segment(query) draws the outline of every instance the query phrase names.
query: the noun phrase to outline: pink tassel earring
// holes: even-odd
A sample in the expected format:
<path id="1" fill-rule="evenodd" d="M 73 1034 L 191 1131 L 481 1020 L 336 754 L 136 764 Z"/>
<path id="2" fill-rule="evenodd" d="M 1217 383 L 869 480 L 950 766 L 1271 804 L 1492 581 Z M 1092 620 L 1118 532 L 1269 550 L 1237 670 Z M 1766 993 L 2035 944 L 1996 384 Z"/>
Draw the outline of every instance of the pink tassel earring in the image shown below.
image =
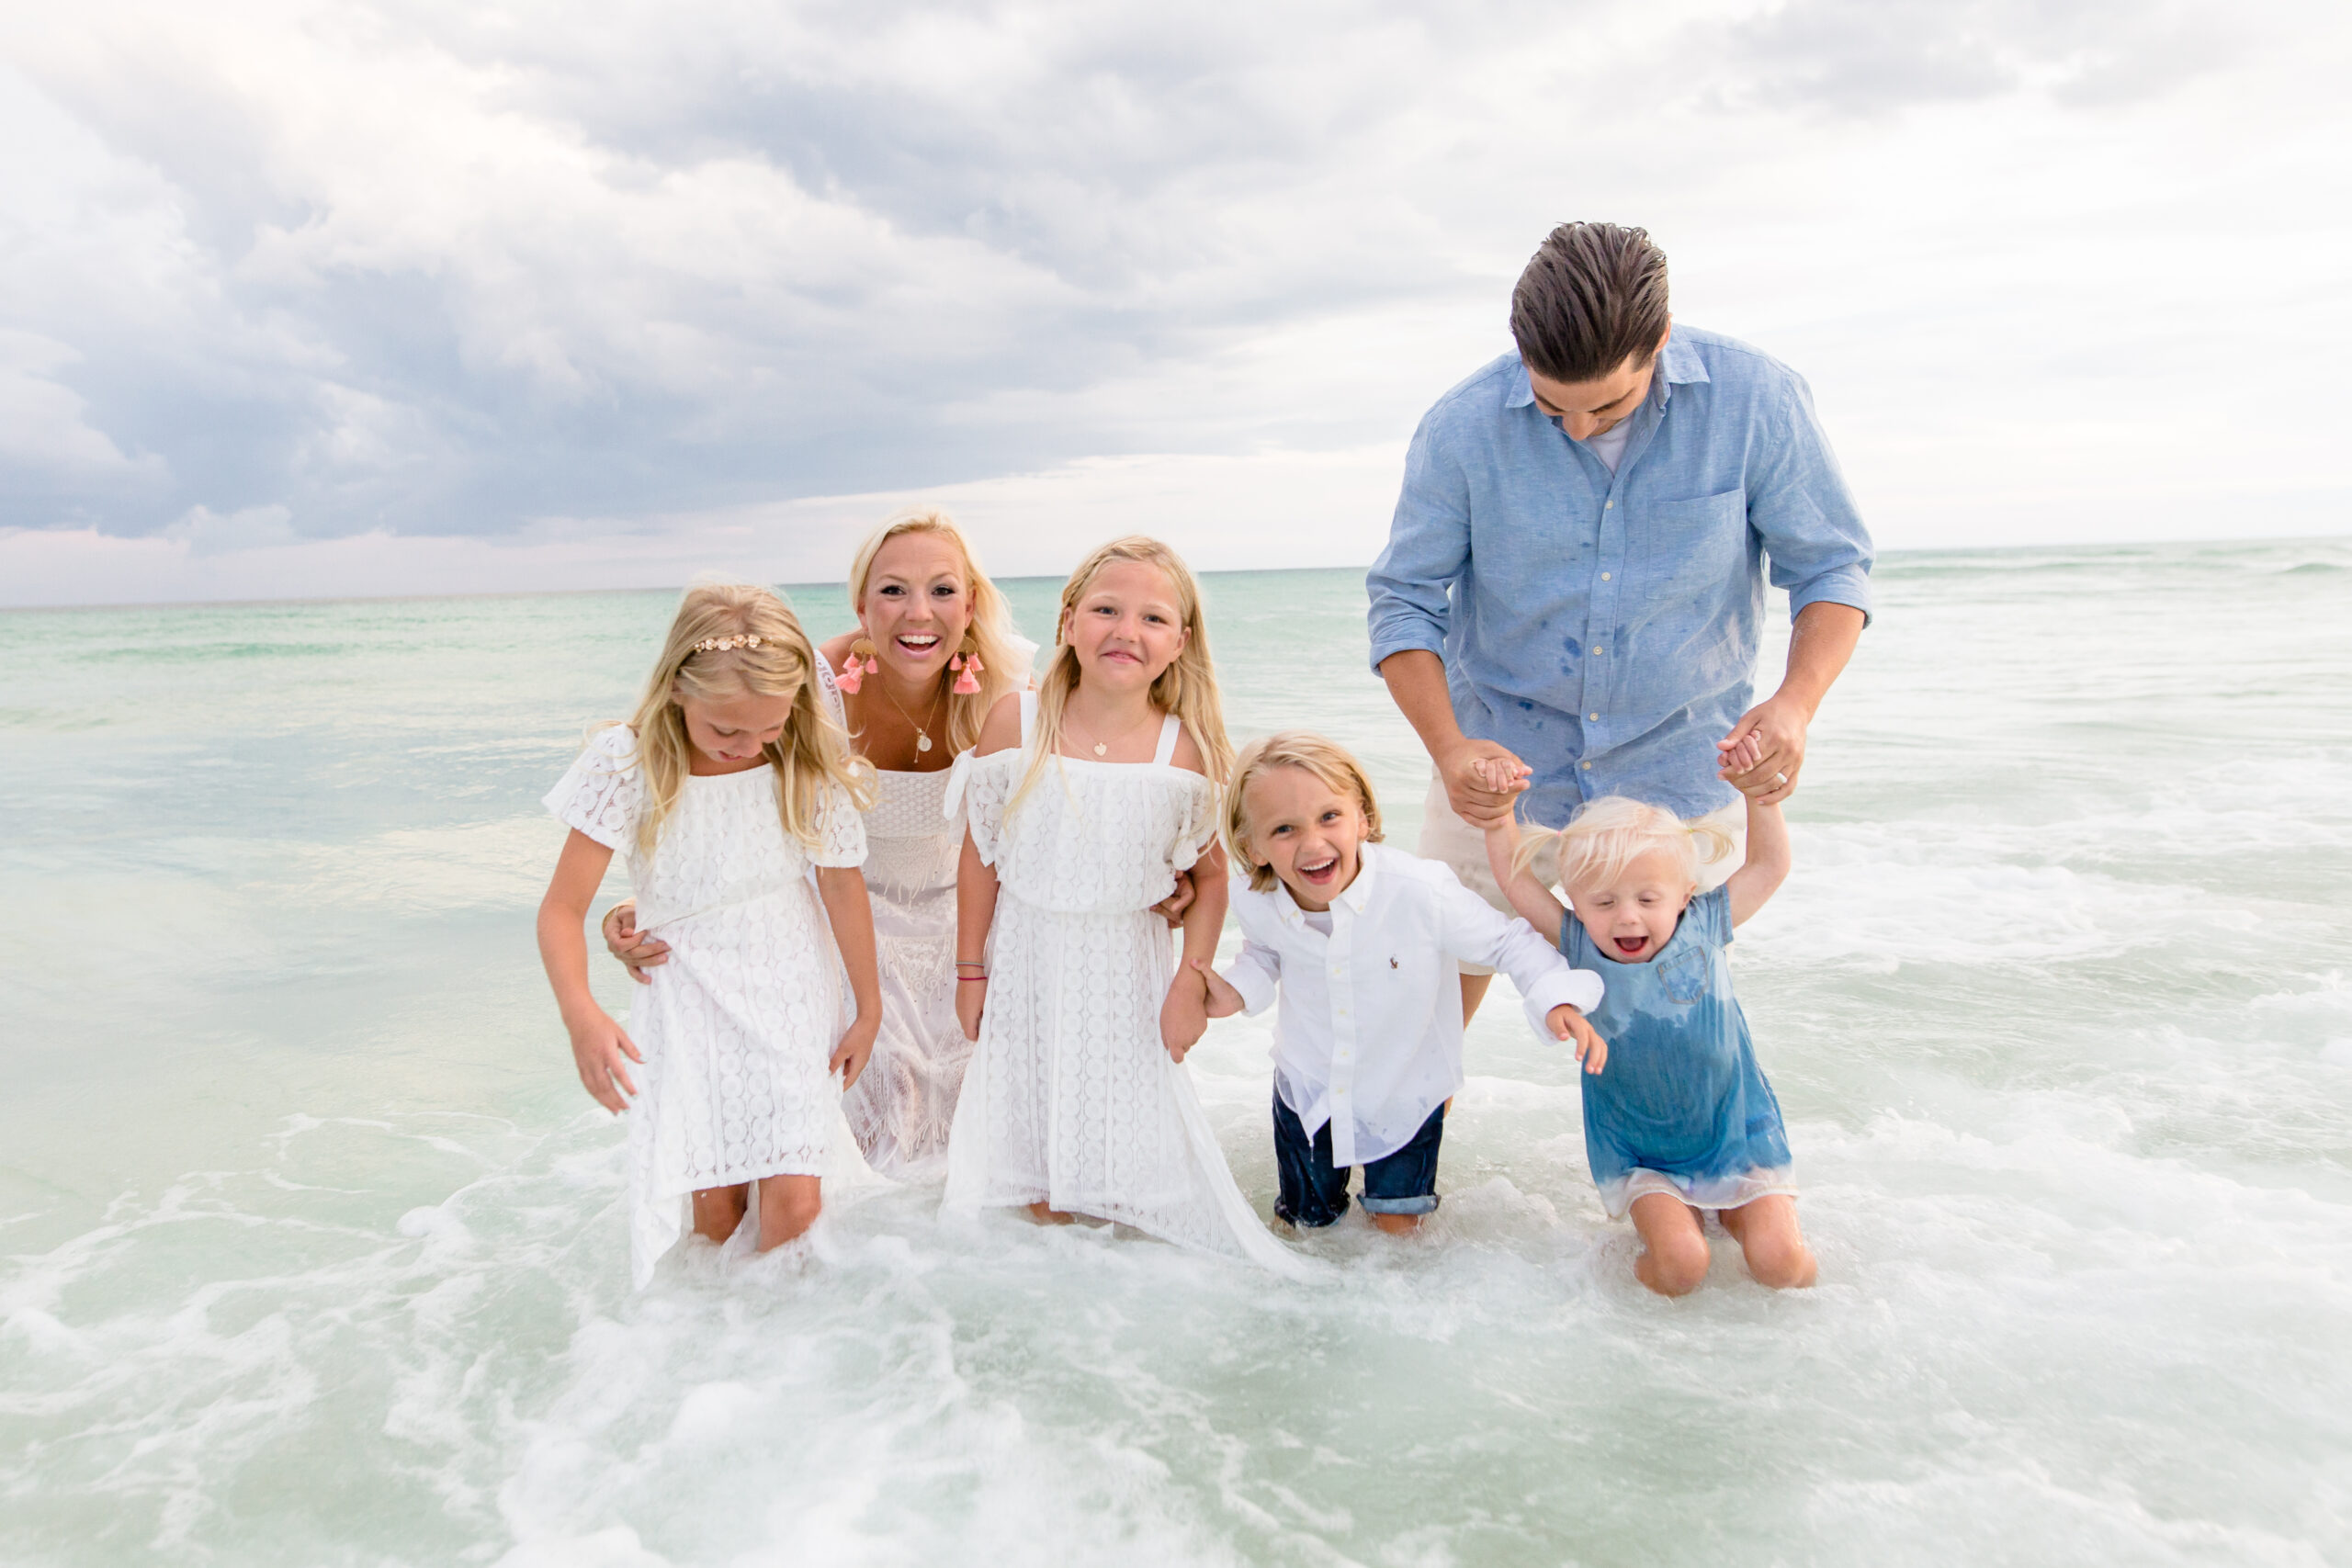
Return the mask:
<path id="1" fill-rule="evenodd" d="M 983 671 L 984 667 L 977 651 L 967 651 L 951 658 L 950 668 L 959 672 L 951 691 L 957 694 L 977 694 L 981 689 L 978 676 Z"/>
<path id="2" fill-rule="evenodd" d="M 865 675 L 879 671 L 874 646 L 867 638 L 861 637 L 853 642 L 842 665 L 837 674 L 837 683 L 844 693 L 854 694 L 858 693 Z"/>

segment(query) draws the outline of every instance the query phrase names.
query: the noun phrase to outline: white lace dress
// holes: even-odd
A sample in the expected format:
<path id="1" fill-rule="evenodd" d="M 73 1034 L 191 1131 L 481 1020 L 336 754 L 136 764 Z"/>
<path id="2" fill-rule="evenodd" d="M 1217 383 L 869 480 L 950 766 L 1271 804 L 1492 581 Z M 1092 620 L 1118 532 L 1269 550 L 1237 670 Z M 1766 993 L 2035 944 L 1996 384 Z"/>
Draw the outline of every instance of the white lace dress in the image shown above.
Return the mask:
<path id="1" fill-rule="evenodd" d="M 981 1036 L 966 1076 L 951 1143 L 945 1203 L 950 1210 L 1034 1203 L 1119 1222 L 1172 1242 L 1299 1273 L 1301 1262 L 1269 1233 L 1237 1188 L 1185 1068 L 1167 1056 L 1159 1032 L 1159 1012 L 1174 970 L 1174 936 L 1151 907 L 1173 890 L 1175 872 L 1192 867 L 1213 836 L 1217 794 L 1208 779 L 1170 764 L 1180 728 L 1170 716 L 1152 764 L 1116 764 L 1057 758 L 1009 817 L 1006 806 L 1024 772 L 1035 698 L 1022 696 L 1023 747 L 957 760 L 945 807 L 965 807 L 977 851 L 1000 876 Z"/>
<path id="2" fill-rule="evenodd" d="M 965 829 L 962 813 L 944 810 L 950 773 L 880 772 L 878 801 L 865 818 L 867 851 L 864 870 L 876 928 L 883 1015 L 874 1055 L 843 1102 L 848 1122 L 867 1160 L 880 1173 L 902 1179 L 936 1178 L 944 1172 L 956 1106 L 972 1048 L 954 1013 L 956 874 Z"/>
<path id="3" fill-rule="evenodd" d="M 596 736 L 545 803 L 566 824 L 627 857 L 639 927 L 670 943 L 670 961 L 650 970 L 651 984 L 634 988 L 627 1029 L 645 1058 L 629 1117 L 631 1267 L 640 1288 L 687 1226 L 691 1192 L 784 1174 L 834 1175 L 845 1152 L 841 1097 L 826 1065 L 854 1010 L 828 920 L 808 874 L 809 866 L 856 867 L 865 855 L 863 822 L 844 791 L 828 791 L 813 852 L 785 833 L 778 816 L 773 768 L 687 779 L 650 856 L 638 850 L 636 832 L 645 794 L 630 730 L 617 726 Z"/>

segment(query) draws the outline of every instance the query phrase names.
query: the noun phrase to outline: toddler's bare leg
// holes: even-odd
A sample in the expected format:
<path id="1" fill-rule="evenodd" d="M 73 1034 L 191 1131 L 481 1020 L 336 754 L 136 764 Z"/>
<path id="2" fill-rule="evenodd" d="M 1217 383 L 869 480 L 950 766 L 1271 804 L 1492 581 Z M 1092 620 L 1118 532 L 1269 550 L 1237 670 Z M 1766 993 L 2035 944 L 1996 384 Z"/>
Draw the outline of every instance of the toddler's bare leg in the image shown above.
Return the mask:
<path id="1" fill-rule="evenodd" d="M 747 1184 L 697 1190 L 692 1194 L 693 1228 L 695 1234 L 715 1242 L 724 1243 L 741 1224 L 747 1211 L 750 1189 Z"/>
<path id="2" fill-rule="evenodd" d="M 1634 1267 L 1637 1279 L 1655 1292 L 1670 1297 L 1689 1293 L 1705 1280 L 1711 1258 L 1698 1211 L 1668 1193 L 1649 1192 L 1634 1200 L 1630 1216 L 1646 1248 Z"/>
<path id="3" fill-rule="evenodd" d="M 1797 1219 L 1794 1199 L 1782 1193 L 1763 1197 L 1737 1209 L 1722 1211 L 1720 1218 L 1725 1229 L 1741 1246 L 1750 1274 L 1761 1284 L 1777 1289 L 1810 1287 L 1816 1281 L 1817 1260 L 1803 1237 Z"/>
<path id="4" fill-rule="evenodd" d="M 821 1210 L 820 1179 L 807 1175 L 779 1175 L 762 1179 L 758 1184 L 760 1194 L 760 1251 L 769 1250 L 798 1237 L 814 1223 Z"/>
<path id="5" fill-rule="evenodd" d="M 1415 1214 L 1376 1213 L 1367 1212 L 1367 1216 L 1374 1227 L 1386 1234 L 1394 1235 L 1408 1235 L 1415 1234 L 1421 1226 L 1423 1216 Z"/>

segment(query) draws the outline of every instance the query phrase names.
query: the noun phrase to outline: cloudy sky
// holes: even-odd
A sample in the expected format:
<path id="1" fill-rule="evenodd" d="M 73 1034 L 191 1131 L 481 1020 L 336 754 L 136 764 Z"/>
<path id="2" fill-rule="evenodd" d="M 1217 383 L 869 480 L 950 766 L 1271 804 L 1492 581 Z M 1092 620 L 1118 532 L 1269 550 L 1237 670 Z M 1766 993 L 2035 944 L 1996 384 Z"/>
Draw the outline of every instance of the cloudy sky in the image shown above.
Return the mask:
<path id="1" fill-rule="evenodd" d="M 1644 223 L 1670 254 L 1679 318 L 1747 339 L 1803 370 L 1883 546 L 1905 547 L 2352 532 L 2345 374 L 2352 270 L 2352 6 L 2274 0 L 1459 0 L 1455 5 L 759 4 L 259 3 L 42 6 L 0 0 L 0 604 L 668 584 L 706 565 L 794 581 L 837 576 L 857 533 L 904 499 L 939 500 L 977 526 L 999 571 L 1052 571 L 1110 532 L 1160 531 L 1205 568 L 1364 563 L 1383 539 L 1406 438 L 1430 400 L 1508 344 L 1507 288 L 1545 229 L 1572 216 Z"/>

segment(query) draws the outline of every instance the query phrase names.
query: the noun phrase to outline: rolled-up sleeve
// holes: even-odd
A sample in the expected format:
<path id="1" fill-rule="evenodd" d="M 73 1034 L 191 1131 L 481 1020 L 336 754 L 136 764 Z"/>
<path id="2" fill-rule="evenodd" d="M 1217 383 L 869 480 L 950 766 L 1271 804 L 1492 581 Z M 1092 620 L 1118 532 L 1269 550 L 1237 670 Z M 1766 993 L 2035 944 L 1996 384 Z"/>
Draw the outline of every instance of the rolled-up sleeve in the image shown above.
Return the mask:
<path id="1" fill-rule="evenodd" d="M 1750 476 L 1747 514 L 1770 558 L 1770 581 L 1788 592 L 1792 618 L 1810 604 L 1823 601 L 1851 605 L 1870 616 L 1873 609 L 1869 577 L 1873 559 L 1873 545 L 1815 412 L 1809 389 L 1802 378 L 1790 372 L 1777 405 L 1760 423 L 1761 449 Z"/>
<path id="2" fill-rule="evenodd" d="M 1281 969 L 1280 953 L 1254 941 L 1246 940 L 1234 963 L 1218 973 L 1242 998 L 1245 1015 L 1253 1017 L 1261 1013 L 1277 998 Z"/>
<path id="3" fill-rule="evenodd" d="M 1388 543 L 1367 575 L 1369 637 L 1373 670 L 1394 653 L 1418 649 L 1442 655 L 1451 619 L 1450 591 L 1469 559 L 1470 505 L 1466 477 L 1435 428 L 1435 410 L 1417 430 L 1408 450 L 1404 479 Z"/>
<path id="4" fill-rule="evenodd" d="M 1589 1012 L 1601 999 L 1602 985 L 1599 976 L 1572 968 L 1559 952 L 1524 919 L 1504 915 L 1457 883 L 1442 891 L 1448 951 L 1452 956 L 1506 973 L 1520 991 L 1529 1025 L 1542 1039 L 1553 1039 L 1544 1022 L 1551 1009 L 1566 1003 Z"/>

